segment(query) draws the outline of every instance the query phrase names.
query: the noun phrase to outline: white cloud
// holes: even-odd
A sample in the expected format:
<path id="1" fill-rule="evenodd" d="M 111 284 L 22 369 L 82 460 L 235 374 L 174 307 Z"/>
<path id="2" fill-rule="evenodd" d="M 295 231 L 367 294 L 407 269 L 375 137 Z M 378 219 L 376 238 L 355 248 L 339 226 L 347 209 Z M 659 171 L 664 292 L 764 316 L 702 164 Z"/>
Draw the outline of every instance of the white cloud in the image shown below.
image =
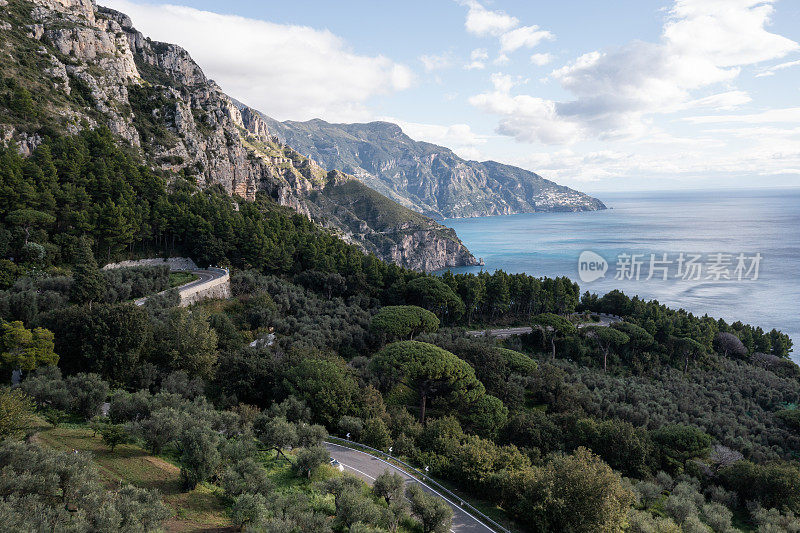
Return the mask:
<path id="1" fill-rule="evenodd" d="M 775 66 L 770 69 L 774 71 L 779 70 L 781 70 L 796 66 L 800 66 L 800 60 L 794 60 L 796 61 L 785 62 Z"/>
<path id="2" fill-rule="evenodd" d="M 469 8 L 465 24 L 467 31 L 478 36 L 499 36 L 515 27 L 519 24 L 519 19 L 509 15 L 502 11 L 494 11 L 488 10 L 475 0 L 472 0 L 465 3 Z"/>
<path id="3" fill-rule="evenodd" d="M 413 82 L 413 73 L 408 67 L 381 55 L 373 56 L 358 54 L 341 38 L 327 30 L 320 30 L 305 26 L 280 24 L 166 4 L 141 4 L 125 0 L 105 0 L 102 4 L 129 14 L 138 30 L 154 39 L 178 44 L 187 49 L 209 77 L 214 78 L 226 92 L 277 118 L 307 119 L 318 117 L 340 121 L 370 118 L 365 104 L 373 96 L 407 89 Z"/>
<path id="4" fill-rule="evenodd" d="M 528 95 L 511 96 L 506 93 L 494 92 L 494 93 L 475 95 L 468 100 L 471 104 L 485 111 L 505 116 L 500 121 L 496 130 L 499 134 L 513 137 L 522 142 L 538 142 L 548 144 L 570 144 L 576 142 L 581 136 L 580 124 L 559 118 L 554 102 L 548 100 Z"/>
<path id="5" fill-rule="evenodd" d="M 398 124 L 407 135 L 415 140 L 428 142 L 449 148 L 459 156 L 468 159 L 478 159 L 481 153 L 479 147 L 487 142 L 487 136 L 475 133 L 468 124 L 441 125 L 410 122 L 391 117 L 384 117 L 380 119 Z"/>
<path id="6" fill-rule="evenodd" d="M 782 63 L 769 68 L 763 71 L 756 75 L 756 77 L 762 77 L 771 76 L 775 74 L 775 72 L 796 66 L 800 66 L 800 60 L 791 61 Z"/>
<path id="7" fill-rule="evenodd" d="M 499 73 L 495 73 L 491 75 L 492 83 L 496 91 L 502 93 L 509 93 L 513 87 L 521 84 L 521 80 L 510 75 Z"/>
<path id="8" fill-rule="evenodd" d="M 483 48 L 479 48 L 472 51 L 470 57 L 470 62 L 464 67 L 468 70 L 484 69 L 486 65 L 485 66 L 485 62 L 489 56 L 487 50 Z"/>
<path id="9" fill-rule="evenodd" d="M 693 92 L 723 82 L 730 82 L 739 75 L 741 67 L 781 57 L 798 48 L 797 43 L 767 30 L 774 0 L 676 0 L 665 23 L 661 41 L 657 43 L 635 41 L 617 49 L 591 52 L 552 72 L 552 77 L 575 96 L 573 100 L 562 102 L 549 101 L 527 95 L 514 96 L 501 90 L 475 96 L 469 100 L 479 108 L 502 116 L 497 131 L 525 142 L 574 142 L 583 138 L 637 137 L 651 129 L 651 115 L 672 112 L 694 106 L 729 108 L 745 103 L 750 98 L 744 92 L 733 90 L 699 99 L 693 97 Z"/>
<path id="10" fill-rule="evenodd" d="M 496 66 L 500 66 L 508 64 L 510 61 L 510 59 L 506 54 L 502 53 L 496 58 L 492 61 L 492 64 Z"/>
<path id="11" fill-rule="evenodd" d="M 498 57 L 493 61 L 494 65 L 504 65 L 510 62 L 509 55 L 522 48 L 533 48 L 545 40 L 551 40 L 556 37 L 549 31 L 541 29 L 537 25 L 519 26 L 520 20 L 501 11 L 494 11 L 488 10 L 476 0 L 467 0 L 462 3 L 468 7 L 468 11 L 465 24 L 467 31 L 478 36 L 490 36 L 498 38 L 500 48 Z M 474 59 L 465 67 L 469 69 L 481 69 L 485 67 L 486 57 L 479 60 Z M 546 64 L 549 60 L 545 61 L 547 54 L 535 54 L 531 59 Z"/>
<path id="12" fill-rule="evenodd" d="M 538 53 L 531 55 L 530 59 L 531 63 L 537 66 L 544 66 L 552 62 L 553 58 L 551 54 L 547 53 Z"/>
<path id="13" fill-rule="evenodd" d="M 543 41 L 553 39 L 554 35 L 550 32 L 546 30 L 541 30 L 537 25 L 520 27 L 505 33 L 500 36 L 501 53 L 511 53 L 521 48 L 533 48 Z"/>
<path id="14" fill-rule="evenodd" d="M 757 113 L 733 115 L 714 115 L 686 117 L 685 121 L 695 124 L 730 123 L 764 124 L 775 123 L 795 123 L 800 122 L 800 107 L 791 108 L 773 109 Z"/>
<path id="15" fill-rule="evenodd" d="M 782 127 L 758 124 L 752 125 L 747 125 L 737 124 L 735 127 L 723 126 L 716 128 L 706 128 L 703 133 L 719 137 L 726 136 L 743 139 L 749 142 L 753 139 L 778 139 L 782 141 L 794 138 L 794 142 L 800 140 L 800 127 Z"/>
<path id="16" fill-rule="evenodd" d="M 452 66 L 452 59 L 449 53 L 437 55 L 432 54 L 419 56 L 419 60 L 421 61 L 426 72 L 431 72 L 437 70 L 441 70 Z"/>
<path id="17" fill-rule="evenodd" d="M 798 48 L 797 43 L 785 37 L 767 31 L 765 27 L 769 22 L 774 9 L 772 5 L 776 0 L 677 0 L 671 12 L 671 18 L 664 30 L 664 37 L 676 54 L 683 56 L 698 56 L 707 58 L 715 65 L 723 68 L 756 63 L 780 57 Z"/>
<path id="18" fill-rule="evenodd" d="M 745 104 L 750 103 L 752 99 L 749 94 L 743 91 L 734 90 L 721 93 L 715 94 L 688 102 L 685 107 L 690 108 L 711 108 L 719 110 L 730 110 Z"/>
<path id="19" fill-rule="evenodd" d="M 514 137 L 521 141 L 563 144 L 567 144 L 577 141 L 580 136 L 580 127 L 576 124 L 559 118 L 554 102 L 527 95 L 512 96 L 510 92 L 517 82 L 510 76 L 497 73 L 492 75 L 494 91 L 474 96 L 468 100 L 472 105 L 487 112 L 504 116 L 497 128 L 497 133 Z"/>
<path id="20" fill-rule="evenodd" d="M 734 130 L 718 130 L 707 132 L 714 137 L 676 138 L 666 135 L 661 139 L 649 136 L 645 139 L 650 146 L 637 144 L 634 152 L 630 143 L 625 143 L 621 148 L 583 151 L 564 149 L 548 152 L 529 153 L 510 162 L 537 172 L 549 178 L 578 187 L 600 182 L 607 188 L 611 182 L 627 189 L 629 184 L 635 188 L 652 187 L 649 183 L 668 181 L 696 187 L 702 181 L 717 178 L 725 182 L 737 179 L 742 186 L 752 186 L 752 176 L 783 176 L 800 174 L 800 129 L 788 130 L 775 130 L 760 128 L 742 135 L 739 150 L 729 151 L 728 139 L 721 141 L 719 137 L 735 137 L 743 133 L 738 128 Z"/>

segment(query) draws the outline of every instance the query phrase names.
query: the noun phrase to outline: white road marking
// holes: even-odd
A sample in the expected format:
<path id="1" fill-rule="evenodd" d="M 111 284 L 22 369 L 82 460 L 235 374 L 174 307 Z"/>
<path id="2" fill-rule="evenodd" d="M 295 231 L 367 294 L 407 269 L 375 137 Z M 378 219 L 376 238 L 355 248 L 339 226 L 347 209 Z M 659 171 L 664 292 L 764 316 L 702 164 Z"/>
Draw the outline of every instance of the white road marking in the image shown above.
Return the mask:
<path id="1" fill-rule="evenodd" d="M 374 481 L 375 481 L 375 478 L 364 472 L 351 466 L 341 462 L 340 463 L 343 467 L 348 468 Z M 407 483 L 419 483 L 415 479 L 411 478 L 404 481 Z M 449 530 L 454 533 L 456 532 L 452 529 Z M 409 499 L 404 496 L 406 500 L 410 501 Z"/>
<path id="2" fill-rule="evenodd" d="M 426 488 L 449 504 L 455 509 L 458 509 L 490 532 L 494 533 L 494 530 L 485 525 L 482 521 L 478 519 L 462 507 L 457 505 L 428 485 L 423 482 L 418 480 L 400 468 L 376 456 L 337 444 L 329 442 L 326 442 L 327 444 L 339 447 L 349 451 L 365 455 L 381 462 L 411 478 L 411 481 L 418 483 Z M 360 473 L 374 480 L 375 479 L 370 476 L 362 472 Z M 357 471 L 359 471 L 351 467 L 347 467 Z"/>
<path id="3" fill-rule="evenodd" d="M 346 468 L 348 468 L 363 475 L 364 476 L 374 481 L 377 478 L 375 478 L 364 472 L 346 464 L 340 461 L 340 464 Z"/>

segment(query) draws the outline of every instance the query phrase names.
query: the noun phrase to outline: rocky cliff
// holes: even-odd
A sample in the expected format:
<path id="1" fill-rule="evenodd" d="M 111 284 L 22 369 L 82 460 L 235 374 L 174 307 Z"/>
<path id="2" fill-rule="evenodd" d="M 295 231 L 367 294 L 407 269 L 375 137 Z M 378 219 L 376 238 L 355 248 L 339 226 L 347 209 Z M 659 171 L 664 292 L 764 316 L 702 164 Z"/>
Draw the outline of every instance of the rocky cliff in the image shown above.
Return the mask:
<path id="1" fill-rule="evenodd" d="M 394 227 L 374 227 L 374 219 L 357 219 L 355 212 L 331 200 L 323 201 L 325 188 L 334 189 L 355 178 L 337 172 L 332 173 L 271 135 L 266 122 L 254 110 L 236 105 L 213 81 L 208 79 L 186 51 L 175 45 L 152 41 L 134 29 L 128 16 L 96 5 L 90 0 L 0 0 L 0 141 L 14 143 L 23 154 L 30 154 L 48 131 L 76 132 L 83 128 L 105 126 L 142 155 L 148 165 L 190 178 L 203 186 L 219 185 L 231 194 L 253 201 L 258 193 L 268 196 L 281 205 L 289 206 L 380 257 L 416 268 L 434 269 L 477 262 L 447 228 L 384 199 L 372 198 L 372 211 L 390 207 Z M 409 243 L 407 232 L 420 234 Z"/>
<path id="2" fill-rule="evenodd" d="M 361 124 L 331 124 L 321 120 L 302 122 L 282 122 L 263 116 L 272 134 L 304 154 L 318 161 L 327 169 L 338 169 L 352 174 L 377 191 L 418 212 L 437 218 L 455 218 L 545 211 L 578 211 L 606 209 L 602 202 L 585 194 L 555 183 L 527 170 L 491 161 L 483 162 L 463 160 L 447 148 L 411 139 L 395 124 L 384 122 Z"/>
<path id="3" fill-rule="evenodd" d="M 331 171 L 331 178 L 325 187 L 309 195 L 313 208 L 319 210 L 319 217 L 332 222 L 333 228 L 346 228 L 341 237 L 352 242 L 364 242 L 380 256 L 396 263 L 406 265 L 413 269 L 429 271 L 439 269 L 443 257 L 456 264 L 469 265 L 479 264 L 461 243 L 453 229 L 442 226 L 431 219 L 401 206 L 355 179 L 340 179 L 345 175 L 337 171 Z"/>

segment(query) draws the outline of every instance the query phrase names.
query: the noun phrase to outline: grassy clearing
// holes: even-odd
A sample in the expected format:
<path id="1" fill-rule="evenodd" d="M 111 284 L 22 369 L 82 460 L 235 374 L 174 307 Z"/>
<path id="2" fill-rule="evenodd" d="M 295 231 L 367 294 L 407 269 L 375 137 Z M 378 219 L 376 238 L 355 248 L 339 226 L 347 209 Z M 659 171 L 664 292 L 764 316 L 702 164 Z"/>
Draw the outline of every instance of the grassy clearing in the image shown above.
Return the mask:
<path id="1" fill-rule="evenodd" d="M 40 444 L 59 451 L 71 451 L 76 450 L 80 453 L 90 453 L 99 471 L 101 480 L 110 488 L 129 483 L 139 487 L 159 490 L 165 503 L 172 509 L 174 515 L 163 524 L 166 532 L 230 532 L 235 531 L 227 514 L 227 504 L 222 489 L 212 484 L 204 483 L 188 493 L 181 491 L 180 471 L 174 449 L 167 449 L 165 456 L 153 456 L 136 444 L 118 445 L 113 452 L 103 444 L 100 436 L 84 425 L 69 423 L 54 428 L 37 419 L 35 425 L 39 431 L 34 438 Z M 292 465 L 283 458 L 279 458 L 274 450 L 258 452 L 258 459 L 274 485 L 275 491 L 282 494 L 306 497 L 314 510 L 330 516 L 336 515 L 334 495 L 322 493 L 317 486 L 317 482 L 344 475 L 330 465 L 323 465 L 314 472 L 310 480 L 296 475 L 292 470 Z M 407 519 L 401 522 L 398 533 L 419 533 L 419 527 L 413 522 Z M 365 483 L 363 489 L 365 495 L 371 491 Z M 286 452 L 290 460 L 295 460 L 292 452 Z"/>
<path id="2" fill-rule="evenodd" d="M 181 492 L 180 468 L 162 458 L 151 456 L 144 449 L 132 444 L 117 446 L 113 453 L 103 444 L 100 436 L 93 436 L 93 431 L 87 428 L 69 427 L 59 427 L 45 430 L 37 434 L 36 439 L 41 443 L 51 448 L 64 451 L 90 452 L 99 468 L 102 480 L 110 487 L 123 483 L 129 483 L 139 487 L 159 490 L 162 494 L 164 502 L 174 511 L 174 516 L 165 523 L 165 531 L 232 531 L 231 523 L 227 515 L 221 489 L 212 485 L 203 484 L 189 492 Z"/>
<path id="3" fill-rule="evenodd" d="M 36 423 L 40 431 L 35 438 L 40 444 L 61 451 L 89 452 L 98 467 L 102 481 L 110 488 L 129 483 L 139 487 L 159 490 L 165 503 L 172 509 L 174 514 L 165 524 L 165 532 L 213 531 L 234 531 L 226 511 L 226 502 L 221 488 L 205 482 L 191 492 L 182 492 L 179 467 L 172 449 L 163 457 L 152 456 L 144 449 L 134 444 L 118 445 L 113 453 L 92 430 L 75 424 L 67 424 L 54 428 L 41 423 Z M 259 459 L 275 486 L 276 491 L 286 494 L 302 494 L 309 498 L 312 507 L 329 515 L 335 514 L 334 500 L 332 495 L 321 494 L 314 486 L 315 482 L 341 475 L 338 471 L 326 465 L 314 472 L 310 481 L 296 476 L 292 471 L 291 465 L 284 459 L 277 459 L 274 450 L 259 453 Z"/>
<path id="4" fill-rule="evenodd" d="M 191 282 L 199 278 L 197 275 L 189 272 L 170 272 L 169 279 L 169 284 L 170 288 L 174 288 Z"/>

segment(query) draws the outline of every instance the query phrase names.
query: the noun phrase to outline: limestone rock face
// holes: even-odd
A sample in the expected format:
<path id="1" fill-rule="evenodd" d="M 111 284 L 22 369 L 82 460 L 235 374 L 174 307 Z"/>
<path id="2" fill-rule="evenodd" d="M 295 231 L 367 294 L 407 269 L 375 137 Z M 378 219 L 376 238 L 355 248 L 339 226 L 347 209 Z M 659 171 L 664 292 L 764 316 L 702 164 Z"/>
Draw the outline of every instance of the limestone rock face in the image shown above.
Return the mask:
<path id="1" fill-rule="evenodd" d="M 47 60 L 45 71 L 52 94 L 50 112 L 67 132 L 74 133 L 85 127 L 107 126 L 113 133 L 140 151 L 150 166 L 191 176 L 202 186 L 220 185 L 228 193 L 253 201 L 258 192 L 311 218 L 377 256 L 414 268 L 427 269 L 474 263 L 474 259 L 454 235 L 442 240 L 444 227 L 380 198 L 374 204 L 395 214 L 396 226 L 376 228 L 364 213 L 361 219 L 351 213 L 345 220 L 330 213 L 340 208 L 332 200 L 321 203 L 314 200 L 326 187 L 354 179 L 341 173 L 331 173 L 314 161 L 301 155 L 274 136 L 264 118 L 257 112 L 233 101 L 216 83 L 208 79 L 186 50 L 176 45 L 152 41 L 136 30 L 127 15 L 95 5 L 91 0 L 9 0 L 29 9 L 31 21 L 23 26 L 25 38 L 37 42 L 39 55 Z M 21 153 L 29 155 L 42 140 L 29 128 L 15 128 L 14 124 L 1 124 L 4 138 L 16 143 Z M 396 231 L 405 224 L 403 231 L 420 233 L 410 240 Z M 362 230 L 353 234 L 353 224 Z M 5 23 L 1 10 L 0 23 Z"/>
<path id="2" fill-rule="evenodd" d="M 92 25 L 95 21 L 95 16 L 96 6 L 92 0 L 33 0 L 33 3 L 43 7 L 46 10 L 53 11 L 69 15 L 73 18 L 83 18 Z"/>
<path id="3" fill-rule="evenodd" d="M 384 254 L 392 261 L 399 264 L 404 264 L 415 270 L 426 271 L 438 270 L 444 268 L 479 264 L 466 248 L 457 241 L 439 238 L 429 231 L 415 231 L 403 236 L 400 241 L 389 247 Z"/>
<path id="4" fill-rule="evenodd" d="M 43 47 L 43 53 L 48 55 L 52 66 L 46 72 L 59 81 L 64 94 L 72 94 L 70 77 L 90 92 L 95 110 L 103 116 L 103 123 L 115 133 L 135 146 L 139 146 L 139 135 L 132 123 L 132 114 L 125 112 L 124 105 L 128 100 L 128 85 L 141 82 L 132 52 L 118 22 L 105 18 L 98 18 L 93 3 L 88 0 L 37 0 L 31 15 L 35 23 L 30 28 L 30 37 L 48 45 L 53 52 Z M 95 116 L 84 117 L 91 127 L 99 124 Z"/>

